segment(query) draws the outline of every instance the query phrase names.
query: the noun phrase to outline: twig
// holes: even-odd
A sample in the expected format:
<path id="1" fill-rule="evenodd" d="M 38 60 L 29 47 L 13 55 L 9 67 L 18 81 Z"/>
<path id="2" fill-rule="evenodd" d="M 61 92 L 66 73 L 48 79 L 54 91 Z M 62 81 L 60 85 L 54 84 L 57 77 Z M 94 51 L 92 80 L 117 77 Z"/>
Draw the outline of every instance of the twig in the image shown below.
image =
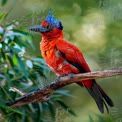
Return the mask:
<path id="1" fill-rule="evenodd" d="M 14 87 L 12 87 L 8 90 L 11 91 L 15 92 L 22 96 L 24 96 L 26 94 L 24 93 L 18 89 Z"/>
<path id="2" fill-rule="evenodd" d="M 56 90 L 62 87 L 72 83 L 85 80 L 89 79 L 93 79 L 102 78 L 116 76 L 122 75 L 122 68 L 118 68 L 114 69 L 101 71 L 92 72 L 88 73 L 76 74 L 72 76 L 72 78 L 68 76 L 60 77 L 58 81 L 59 82 L 53 82 L 43 88 L 38 89 L 30 93 L 28 93 L 19 98 L 16 99 L 16 100 L 6 103 L 6 105 L 13 107 L 17 107 L 25 105 L 30 103 L 47 101 L 48 100 L 48 96 Z"/>

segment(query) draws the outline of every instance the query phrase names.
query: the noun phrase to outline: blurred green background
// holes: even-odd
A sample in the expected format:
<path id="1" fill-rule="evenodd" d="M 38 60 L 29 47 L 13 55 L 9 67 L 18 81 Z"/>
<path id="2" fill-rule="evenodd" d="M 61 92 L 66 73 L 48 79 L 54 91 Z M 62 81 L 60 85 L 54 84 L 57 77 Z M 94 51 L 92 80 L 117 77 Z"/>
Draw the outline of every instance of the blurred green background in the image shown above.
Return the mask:
<path id="1" fill-rule="evenodd" d="M 52 10 L 56 18 L 57 18 L 61 21 L 64 27 L 64 37 L 82 50 L 86 60 L 93 71 L 108 69 L 120 67 L 122 66 L 122 1 L 120 0 L 71 0 L 34 0 L 36 1 L 30 0 L 1 0 L 0 13 L 8 13 L 5 23 L 17 22 L 29 33 L 33 36 L 32 41 L 36 47 L 34 51 L 30 46 L 27 50 L 27 52 L 31 53 L 33 56 L 38 57 L 40 56 L 40 52 L 39 45 L 41 39 L 40 34 L 36 33 L 29 32 L 28 29 L 32 26 L 40 24 L 47 14 L 49 9 L 53 9 Z M 73 97 L 62 96 L 62 100 L 78 115 L 76 116 L 72 116 L 66 111 L 59 107 L 60 106 L 56 107 L 56 122 L 82 122 L 80 121 L 87 122 L 118 122 L 122 121 L 122 96 L 121 92 L 122 82 L 122 77 L 117 77 L 98 79 L 97 81 L 109 95 L 113 100 L 115 104 L 114 108 L 110 108 L 110 114 L 101 114 L 92 98 L 89 96 L 86 90 L 74 84 L 65 87 L 62 89 L 68 89 Z M 50 70 L 46 77 L 48 80 L 52 80 L 55 76 Z M 37 88 L 41 85 L 37 83 L 38 86 L 34 88 Z M 8 121 L 5 117 L 4 120 Z M 40 120 L 39 122 L 44 122 Z M 20 120 L 16 121 L 19 122 Z"/>

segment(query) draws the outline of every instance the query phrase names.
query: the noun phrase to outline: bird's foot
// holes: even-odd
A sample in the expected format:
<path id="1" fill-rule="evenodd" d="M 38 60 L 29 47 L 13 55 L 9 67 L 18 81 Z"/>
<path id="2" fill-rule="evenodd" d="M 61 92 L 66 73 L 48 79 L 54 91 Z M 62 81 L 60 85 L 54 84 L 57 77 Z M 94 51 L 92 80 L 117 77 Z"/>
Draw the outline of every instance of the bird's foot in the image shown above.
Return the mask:
<path id="1" fill-rule="evenodd" d="M 69 75 L 65 74 L 61 76 L 56 77 L 54 81 L 57 82 L 59 81 L 61 77 L 68 76 L 70 80 L 71 79 L 74 77 L 74 74 L 72 73 L 69 74 L 67 74 Z"/>
<path id="2" fill-rule="evenodd" d="M 71 79 L 75 76 L 73 75 L 75 74 L 71 73 L 68 75 L 69 79 Z"/>
<path id="3" fill-rule="evenodd" d="M 55 78 L 54 82 L 58 82 L 59 80 L 62 76 L 59 76 Z"/>
<path id="4" fill-rule="evenodd" d="M 57 82 L 58 82 L 60 78 L 66 76 L 66 74 L 56 77 L 54 81 Z"/>

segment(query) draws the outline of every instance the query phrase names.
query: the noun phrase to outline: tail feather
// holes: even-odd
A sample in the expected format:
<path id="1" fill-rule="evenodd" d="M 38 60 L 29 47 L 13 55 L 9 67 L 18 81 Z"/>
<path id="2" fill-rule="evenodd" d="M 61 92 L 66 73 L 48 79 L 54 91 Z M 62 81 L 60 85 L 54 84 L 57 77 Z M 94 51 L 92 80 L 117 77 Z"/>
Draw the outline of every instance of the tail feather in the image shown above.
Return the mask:
<path id="1" fill-rule="evenodd" d="M 109 114 L 109 110 L 107 105 L 108 103 L 109 106 L 113 107 L 114 105 L 112 101 L 108 96 L 99 85 L 95 82 L 94 81 L 92 88 L 89 88 L 85 86 L 87 90 L 94 99 L 101 113 L 104 113 L 104 105 L 106 109 Z M 107 104 L 106 103 L 107 101 Z"/>
<path id="2" fill-rule="evenodd" d="M 113 107 L 114 105 L 113 101 L 108 97 L 108 96 L 98 84 L 96 84 L 99 89 L 101 92 L 103 97 L 109 106 Z"/>
<path id="3" fill-rule="evenodd" d="M 95 87 L 95 85 L 91 88 L 93 89 L 91 89 L 87 87 L 86 88 L 90 95 L 92 96 L 96 103 L 101 113 L 104 113 L 104 104 L 102 96 L 98 88 Z"/>

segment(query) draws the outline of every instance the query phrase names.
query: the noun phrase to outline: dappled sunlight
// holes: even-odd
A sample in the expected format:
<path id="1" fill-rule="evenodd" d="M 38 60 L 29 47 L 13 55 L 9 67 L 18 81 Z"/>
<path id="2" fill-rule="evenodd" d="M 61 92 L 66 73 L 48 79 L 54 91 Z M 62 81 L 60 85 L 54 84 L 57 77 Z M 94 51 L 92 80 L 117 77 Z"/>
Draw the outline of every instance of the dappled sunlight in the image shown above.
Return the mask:
<path id="1" fill-rule="evenodd" d="M 82 44 L 84 48 L 84 45 L 86 49 L 88 48 L 99 49 L 103 47 L 105 43 L 105 38 L 104 34 L 105 35 L 104 31 L 106 28 L 105 22 L 104 20 L 104 16 L 100 13 L 91 13 L 89 14 L 83 18 L 83 20 L 81 24 L 80 26 L 79 24 L 79 29 L 74 32 L 73 36 L 75 40 L 78 40 L 74 42 L 77 44 L 75 45 L 82 46 Z M 81 43 L 81 45 L 78 44 Z"/>

